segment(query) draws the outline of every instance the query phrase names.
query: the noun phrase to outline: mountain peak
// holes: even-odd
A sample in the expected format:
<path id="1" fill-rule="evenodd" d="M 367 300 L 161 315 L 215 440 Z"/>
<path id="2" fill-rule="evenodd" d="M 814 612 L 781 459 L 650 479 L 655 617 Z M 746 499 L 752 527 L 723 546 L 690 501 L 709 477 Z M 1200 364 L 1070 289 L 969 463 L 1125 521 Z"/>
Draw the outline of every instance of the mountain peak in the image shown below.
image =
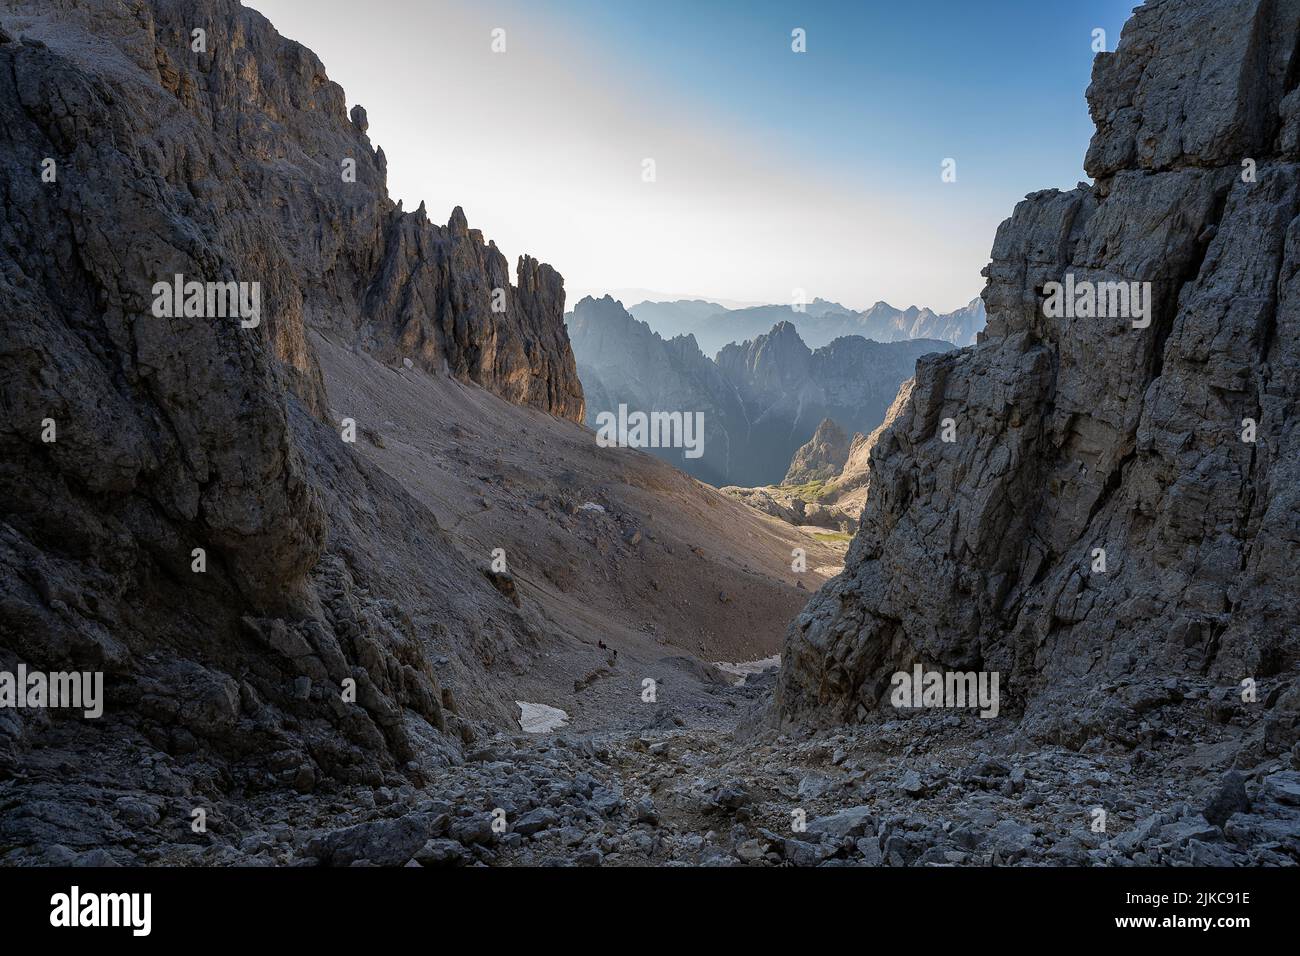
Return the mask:
<path id="1" fill-rule="evenodd" d="M 781 484 L 789 486 L 820 480 L 827 480 L 838 475 L 846 462 L 850 451 L 850 440 L 841 427 L 828 417 L 822 419 L 812 437 L 796 451 Z"/>
<path id="2" fill-rule="evenodd" d="M 448 229 L 453 237 L 468 237 L 469 228 L 466 216 L 462 207 L 457 204 L 452 211 L 448 223 Z M 424 209 L 424 205 L 422 201 L 420 209 Z"/>

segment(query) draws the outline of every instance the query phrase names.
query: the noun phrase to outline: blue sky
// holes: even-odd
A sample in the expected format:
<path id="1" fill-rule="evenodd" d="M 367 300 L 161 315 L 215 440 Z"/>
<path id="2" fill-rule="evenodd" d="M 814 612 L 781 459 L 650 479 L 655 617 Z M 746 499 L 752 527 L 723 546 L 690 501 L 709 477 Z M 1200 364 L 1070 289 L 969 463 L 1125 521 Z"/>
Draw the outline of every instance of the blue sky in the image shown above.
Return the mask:
<path id="1" fill-rule="evenodd" d="M 1105 28 L 1112 49 L 1134 0 L 936 0 L 912 3 L 858 2 L 795 3 L 760 0 L 743 3 L 698 2 L 611 3 L 606 0 L 569 0 L 553 5 L 556 15 L 615 60 L 671 86 L 679 98 L 700 103 L 757 133 L 774 148 L 817 152 L 819 161 L 926 185 L 934 178 L 927 163 L 934 155 L 959 156 L 983 185 L 1000 180 L 1022 194 L 1047 177 L 1052 184 L 1072 185 L 1083 176 L 1082 153 L 1092 131 L 1084 97 L 1092 66 L 1091 31 Z M 808 31 L 808 54 L 791 56 L 789 32 L 793 24 Z"/>
<path id="2" fill-rule="evenodd" d="M 1001 2 L 774 2 L 559 0 L 372 0 L 359 17 L 351 0 L 248 0 L 287 34 L 319 52 L 332 76 L 370 112 L 371 136 L 389 156 L 391 191 L 411 207 L 426 199 L 431 216 L 442 220 L 456 203 L 511 257 L 526 250 L 558 267 L 571 293 L 633 287 L 751 301 L 787 301 L 797 289 L 863 308 L 878 299 L 950 310 L 976 295 L 997 225 L 1026 193 L 1045 187 L 1069 188 L 1084 177 L 1082 160 L 1092 129 L 1084 97 L 1093 59 L 1092 30 L 1102 28 L 1113 50 L 1133 0 L 1005 0 Z M 807 30 L 807 53 L 790 51 L 793 28 Z M 507 51 L 492 53 L 489 32 L 506 29 Z M 940 163 L 955 158 L 957 182 L 941 182 Z M 642 162 L 655 159 L 656 182 L 643 182 Z"/>

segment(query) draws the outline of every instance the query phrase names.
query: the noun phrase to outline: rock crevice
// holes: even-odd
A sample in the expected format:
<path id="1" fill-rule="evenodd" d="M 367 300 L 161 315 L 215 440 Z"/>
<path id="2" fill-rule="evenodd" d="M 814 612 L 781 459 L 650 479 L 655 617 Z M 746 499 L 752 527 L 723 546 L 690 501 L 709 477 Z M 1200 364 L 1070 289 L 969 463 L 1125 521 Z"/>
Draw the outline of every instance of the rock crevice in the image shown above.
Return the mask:
<path id="1" fill-rule="evenodd" d="M 865 510 L 844 574 L 819 592 L 787 634 L 777 701 L 785 719 L 816 723 L 858 722 L 888 711 L 887 676 L 914 664 L 1000 671 L 1004 695 L 1049 739 L 1080 717 L 1079 692 L 1106 681 L 1156 682 L 1177 674 L 1205 674 L 1228 683 L 1296 667 L 1300 626 L 1295 600 L 1300 543 L 1297 305 L 1300 163 L 1292 82 L 1300 5 L 1286 0 L 1160 2 L 1136 10 L 1115 53 L 1098 55 L 1088 98 L 1097 129 L 1085 163 L 1096 184 L 1030 194 L 998 230 L 986 276 L 987 328 L 973 348 L 920 360 L 912 398 L 872 447 Z M 1150 326 L 1119 317 L 1048 317 L 1044 289 L 1067 279 L 1151 284 Z M 955 441 L 943 442 L 943 421 L 955 425 Z"/>

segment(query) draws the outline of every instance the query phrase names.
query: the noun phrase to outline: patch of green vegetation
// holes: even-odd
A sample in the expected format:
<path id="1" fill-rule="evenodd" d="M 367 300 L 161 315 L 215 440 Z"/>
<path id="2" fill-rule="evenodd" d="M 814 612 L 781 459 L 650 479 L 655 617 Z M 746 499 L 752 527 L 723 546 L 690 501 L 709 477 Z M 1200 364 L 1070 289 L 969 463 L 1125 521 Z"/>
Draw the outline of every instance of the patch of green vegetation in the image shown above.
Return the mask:
<path id="1" fill-rule="evenodd" d="M 827 480 L 814 480 L 799 485 L 781 486 L 780 491 L 802 500 L 807 503 L 818 503 L 826 493 Z"/>
<path id="2" fill-rule="evenodd" d="M 813 532 L 815 538 L 828 543 L 847 543 L 851 541 L 853 536 L 852 534 L 841 532 Z"/>

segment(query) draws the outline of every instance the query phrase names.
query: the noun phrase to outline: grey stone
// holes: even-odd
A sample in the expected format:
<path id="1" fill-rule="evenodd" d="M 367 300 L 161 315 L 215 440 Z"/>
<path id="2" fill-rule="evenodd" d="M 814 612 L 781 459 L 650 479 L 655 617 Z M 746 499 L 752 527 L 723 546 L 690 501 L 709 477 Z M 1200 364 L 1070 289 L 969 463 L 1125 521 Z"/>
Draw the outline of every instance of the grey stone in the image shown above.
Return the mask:
<path id="1" fill-rule="evenodd" d="M 443 839 L 429 839 L 415 854 L 413 859 L 421 865 L 426 867 L 456 865 L 464 861 L 467 855 L 464 847 L 459 843 L 453 840 Z"/>
<path id="2" fill-rule="evenodd" d="M 712 796 L 711 802 L 716 806 L 735 811 L 749 804 L 752 798 L 747 787 L 743 781 L 735 780 L 719 788 Z"/>
<path id="3" fill-rule="evenodd" d="M 469 816 L 456 818 L 451 823 L 449 829 L 449 837 L 453 840 L 467 846 L 489 844 L 496 841 L 497 835 L 492 828 L 492 819 L 488 813 L 477 813 Z"/>
<path id="4" fill-rule="evenodd" d="M 1290 806 L 1300 806 L 1300 772 L 1292 770 L 1274 772 L 1264 778 L 1260 793 L 1262 798 Z"/>
<path id="5" fill-rule="evenodd" d="M 659 813 L 656 808 L 653 800 L 647 796 L 638 801 L 635 808 L 635 819 L 637 823 L 643 823 L 655 826 L 659 825 L 660 817 Z"/>
<path id="6" fill-rule="evenodd" d="M 127 825 L 133 827 L 153 826 L 161 819 L 158 809 L 148 802 L 138 798 L 125 795 L 114 802 L 114 813 Z"/>
<path id="7" fill-rule="evenodd" d="M 923 795 L 927 789 L 919 773 L 914 770 L 909 770 L 904 775 L 900 782 L 899 786 L 902 791 L 910 796 L 915 797 Z"/>
<path id="8" fill-rule="evenodd" d="M 1211 823 L 1221 828 L 1233 813 L 1248 813 L 1251 807 L 1246 792 L 1244 775 L 1234 770 L 1227 774 L 1203 811 L 1204 817 Z"/>
<path id="9" fill-rule="evenodd" d="M 555 826 L 559 821 L 559 815 L 549 808 L 543 807 L 528 812 L 519 818 L 512 827 L 512 831 L 523 836 L 531 836 L 541 831 Z"/>
<path id="10" fill-rule="evenodd" d="M 847 808 L 834 814 L 816 818 L 807 822 L 807 833 L 822 840 L 840 840 L 846 838 L 856 838 L 875 831 L 875 822 L 872 809 L 866 806 Z"/>
<path id="11" fill-rule="evenodd" d="M 883 860 L 879 841 L 873 837 L 865 837 L 855 842 L 856 851 L 861 857 L 864 865 L 875 866 L 882 865 Z"/>
<path id="12" fill-rule="evenodd" d="M 423 846 L 427 839 L 427 827 L 422 819 L 411 816 L 404 816 L 396 819 L 372 821 L 332 832 L 312 840 L 304 852 L 325 865 L 346 866 L 362 861 L 381 866 L 401 866 Z"/>
<path id="13" fill-rule="evenodd" d="M 1198 814 L 1196 817 L 1187 817 L 1161 827 L 1157 839 L 1161 843 L 1170 843 L 1176 846 L 1182 846 L 1194 839 L 1203 842 L 1211 842 L 1222 839 L 1222 835 L 1217 826 L 1211 824 Z"/>

